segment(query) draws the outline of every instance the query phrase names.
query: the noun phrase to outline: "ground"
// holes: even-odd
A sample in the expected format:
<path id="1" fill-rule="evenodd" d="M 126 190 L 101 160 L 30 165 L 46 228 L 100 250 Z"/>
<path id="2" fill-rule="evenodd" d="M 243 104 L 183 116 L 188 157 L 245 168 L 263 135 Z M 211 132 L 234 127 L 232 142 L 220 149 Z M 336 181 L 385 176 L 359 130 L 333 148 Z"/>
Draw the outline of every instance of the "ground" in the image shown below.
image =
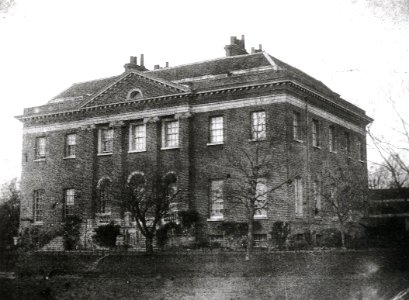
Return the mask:
<path id="1" fill-rule="evenodd" d="M 62 274 L 46 277 L 38 275 L 21 277 L 14 279 L 0 279 L 0 299 L 182 299 L 332 299 L 392 299 L 400 292 L 409 288 L 409 271 L 405 264 L 389 252 L 368 252 L 339 251 L 335 252 L 302 252 L 269 254 L 260 252 L 251 263 L 243 262 L 243 253 L 181 254 L 171 254 L 161 255 L 155 258 L 148 258 L 144 256 L 109 256 L 92 272 L 77 272 L 73 274 Z"/>

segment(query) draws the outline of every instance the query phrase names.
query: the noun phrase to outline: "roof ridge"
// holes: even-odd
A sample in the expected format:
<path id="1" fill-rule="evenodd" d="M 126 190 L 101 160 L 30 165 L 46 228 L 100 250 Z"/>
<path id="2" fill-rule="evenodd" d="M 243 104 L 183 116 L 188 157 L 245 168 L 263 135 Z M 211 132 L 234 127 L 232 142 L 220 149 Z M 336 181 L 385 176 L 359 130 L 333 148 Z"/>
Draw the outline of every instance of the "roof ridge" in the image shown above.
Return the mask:
<path id="1" fill-rule="evenodd" d="M 260 55 L 261 53 L 262 52 L 258 52 L 256 53 L 244 54 L 240 55 L 228 56 L 205 60 L 196 62 L 178 65 L 170 67 L 166 67 L 152 70 L 145 71 L 142 73 L 148 73 L 155 72 L 159 71 L 172 69 L 180 67 L 190 66 L 192 65 L 204 63 L 211 62 L 228 59 L 233 59 L 239 57 L 249 56 L 256 55 Z"/>

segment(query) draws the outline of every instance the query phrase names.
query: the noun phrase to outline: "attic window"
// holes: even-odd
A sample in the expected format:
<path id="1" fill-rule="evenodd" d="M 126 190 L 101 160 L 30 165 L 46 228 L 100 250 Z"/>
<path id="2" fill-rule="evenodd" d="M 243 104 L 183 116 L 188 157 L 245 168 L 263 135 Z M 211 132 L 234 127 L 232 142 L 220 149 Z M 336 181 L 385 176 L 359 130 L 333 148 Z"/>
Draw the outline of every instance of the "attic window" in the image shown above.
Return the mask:
<path id="1" fill-rule="evenodd" d="M 129 100 L 133 100 L 138 99 L 143 97 L 142 93 L 140 89 L 132 89 L 132 90 L 128 92 L 127 99 Z"/>

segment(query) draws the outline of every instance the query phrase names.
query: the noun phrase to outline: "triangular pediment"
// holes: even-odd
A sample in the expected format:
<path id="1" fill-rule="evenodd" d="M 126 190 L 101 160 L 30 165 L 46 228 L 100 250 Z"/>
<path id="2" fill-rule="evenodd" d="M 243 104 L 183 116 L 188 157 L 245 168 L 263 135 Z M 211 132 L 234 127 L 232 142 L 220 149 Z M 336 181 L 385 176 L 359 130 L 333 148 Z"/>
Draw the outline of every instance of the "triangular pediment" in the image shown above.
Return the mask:
<path id="1" fill-rule="evenodd" d="M 142 72 L 135 71 L 131 71 L 125 73 L 114 82 L 109 84 L 104 88 L 90 98 L 87 102 L 82 105 L 82 107 L 88 107 L 112 104 L 128 101 L 137 101 L 149 98 L 153 98 L 162 96 L 179 94 L 189 92 L 189 87 L 179 84 L 177 84 L 147 75 Z"/>

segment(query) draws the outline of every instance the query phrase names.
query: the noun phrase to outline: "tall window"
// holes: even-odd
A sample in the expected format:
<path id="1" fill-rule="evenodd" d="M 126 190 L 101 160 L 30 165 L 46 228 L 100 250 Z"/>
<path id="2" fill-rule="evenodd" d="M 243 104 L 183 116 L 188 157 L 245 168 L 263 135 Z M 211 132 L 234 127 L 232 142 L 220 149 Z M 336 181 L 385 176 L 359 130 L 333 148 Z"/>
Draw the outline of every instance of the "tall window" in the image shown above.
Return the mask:
<path id="1" fill-rule="evenodd" d="M 35 159 L 45 159 L 46 155 L 46 150 L 45 152 L 46 144 L 46 138 L 44 137 L 37 137 L 35 141 Z"/>
<path id="2" fill-rule="evenodd" d="M 70 134 L 69 133 L 66 137 L 65 152 L 65 157 L 75 157 L 76 153 L 76 134 L 74 133 Z"/>
<path id="3" fill-rule="evenodd" d="M 212 180 L 210 183 L 210 219 L 216 220 L 220 220 L 223 219 L 224 202 L 223 199 L 223 180 Z"/>
<path id="4" fill-rule="evenodd" d="M 134 124 L 130 126 L 130 136 L 129 151 L 145 151 L 146 149 L 146 125 L 144 124 Z"/>
<path id="5" fill-rule="evenodd" d="M 99 153 L 101 154 L 108 153 L 112 153 L 113 149 L 113 134 L 114 132 L 112 128 L 101 128 L 99 131 Z"/>
<path id="6" fill-rule="evenodd" d="M 315 216 L 318 216 L 320 213 L 322 209 L 321 194 L 321 187 L 319 181 L 314 181 L 313 184 L 313 195 L 315 206 Z"/>
<path id="7" fill-rule="evenodd" d="M 345 150 L 348 156 L 351 154 L 351 143 L 350 134 L 348 132 L 344 132 L 345 148 Z"/>
<path id="8" fill-rule="evenodd" d="M 43 214 L 44 194 L 44 190 L 42 189 L 38 190 L 35 190 L 33 196 L 33 216 L 34 222 L 42 222 L 43 220 Z"/>
<path id="9" fill-rule="evenodd" d="M 174 148 L 179 146 L 179 121 L 177 120 L 171 120 L 169 121 L 164 121 L 163 126 L 163 144 L 164 148 Z"/>
<path id="10" fill-rule="evenodd" d="M 209 135 L 210 133 L 209 142 L 212 144 L 220 144 L 224 142 L 224 123 L 223 116 L 218 116 L 216 117 L 211 117 L 209 121 Z"/>
<path id="11" fill-rule="evenodd" d="M 267 210 L 266 206 L 267 202 L 267 191 L 266 180 L 265 178 L 261 178 L 257 180 L 256 193 L 256 197 L 255 206 L 256 208 L 254 216 L 256 218 L 263 218 L 267 217 Z"/>
<path id="12" fill-rule="evenodd" d="M 335 128 L 332 124 L 330 127 L 329 125 L 329 132 L 328 130 L 329 136 L 329 151 L 332 152 L 336 152 L 336 137 Z"/>
<path id="13" fill-rule="evenodd" d="M 72 216 L 74 213 L 75 195 L 75 189 L 65 189 L 64 192 L 64 218 L 69 217 L 67 216 Z"/>
<path id="14" fill-rule="evenodd" d="M 365 151 L 364 144 L 361 138 L 358 138 L 357 142 L 358 154 L 358 159 L 361 161 L 365 160 L 364 159 L 364 153 Z"/>
<path id="15" fill-rule="evenodd" d="M 260 111 L 258 112 L 252 112 L 251 115 L 251 119 L 252 125 L 251 130 L 252 140 L 262 140 L 266 139 L 266 116 L 265 111 Z"/>
<path id="16" fill-rule="evenodd" d="M 110 179 L 106 178 L 105 178 L 101 180 L 98 187 L 99 189 L 99 199 L 98 208 L 97 208 L 99 213 L 110 213 L 111 195 L 111 183 Z"/>
<path id="17" fill-rule="evenodd" d="M 300 178 L 296 178 L 294 181 L 294 185 L 295 203 L 295 213 L 297 217 L 302 217 L 303 215 L 303 192 L 302 179 Z"/>
<path id="18" fill-rule="evenodd" d="M 299 112 L 295 112 L 294 110 L 293 115 L 293 136 L 294 140 L 301 140 L 301 126 L 300 128 L 301 122 L 301 116 Z"/>
<path id="19" fill-rule="evenodd" d="M 320 137 L 319 126 L 319 121 L 314 119 L 312 121 L 312 145 L 316 147 L 318 147 L 320 146 L 320 142 L 319 137 Z"/>

